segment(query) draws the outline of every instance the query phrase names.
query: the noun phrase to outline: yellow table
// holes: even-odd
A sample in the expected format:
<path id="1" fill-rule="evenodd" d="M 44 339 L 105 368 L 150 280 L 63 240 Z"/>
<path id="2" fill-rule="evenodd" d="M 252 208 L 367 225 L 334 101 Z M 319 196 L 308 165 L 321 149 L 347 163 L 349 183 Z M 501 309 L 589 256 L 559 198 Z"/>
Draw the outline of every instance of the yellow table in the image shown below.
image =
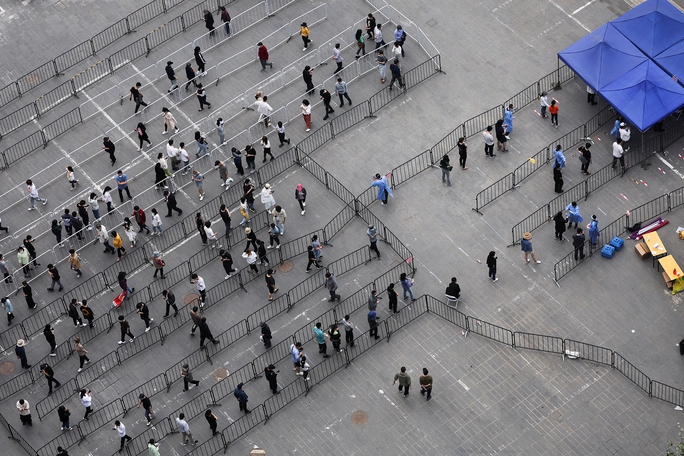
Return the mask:
<path id="1" fill-rule="evenodd" d="M 660 266 L 667 275 L 669 279 L 673 281 L 680 277 L 684 277 L 683 272 L 672 255 L 668 255 L 658 260 Z"/>
<path id="2" fill-rule="evenodd" d="M 653 265 L 655 268 L 655 260 L 659 258 L 667 255 L 667 251 L 662 242 L 659 236 L 656 232 L 652 232 L 644 235 L 643 239 L 652 255 L 653 261 Z"/>

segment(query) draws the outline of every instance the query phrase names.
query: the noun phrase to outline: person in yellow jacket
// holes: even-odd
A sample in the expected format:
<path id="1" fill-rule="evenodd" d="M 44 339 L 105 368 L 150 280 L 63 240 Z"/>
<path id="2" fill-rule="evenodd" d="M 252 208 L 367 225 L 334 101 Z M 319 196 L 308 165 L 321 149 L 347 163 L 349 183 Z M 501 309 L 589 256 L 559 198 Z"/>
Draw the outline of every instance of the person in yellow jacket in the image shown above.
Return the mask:
<path id="1" fill-rule="evenodd" d="M 123 243 L 122 239 L 119 234 L 115 231 L 111 231 L 110 234 L 110 238 L 111 236 L 113 246 L 117 249 L 117 256 L 118 254 L 117 262 L 121 260 L 121 256 L 126 254 L 126 252 L 123 246 Z"/>
<path id="2" fill-rule="evenodd" d="M 312 41 L 309 37 L 310 33 L 306 22 L 302 22 L 300 30 L 301 35 L 304 45 L 303 51 L 306 51 L 309 43 L 313 42 Z"/>
<path id="3" fill-rule="evenodd" d="M 76 271 L 78 279 L 82 276 L 81 266 L 82 267 L 79 255 L 78 254 L 74 249 L 70 249 L 69 252 L 70 256 L 69 257 L 69 261 L 72 270 Z"/>

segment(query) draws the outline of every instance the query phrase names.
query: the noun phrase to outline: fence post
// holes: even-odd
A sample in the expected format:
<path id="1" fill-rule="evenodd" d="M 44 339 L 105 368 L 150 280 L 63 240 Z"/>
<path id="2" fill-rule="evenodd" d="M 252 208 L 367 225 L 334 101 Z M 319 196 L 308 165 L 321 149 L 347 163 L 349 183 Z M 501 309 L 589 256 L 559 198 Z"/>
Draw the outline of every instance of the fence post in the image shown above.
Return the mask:
<path id="1" fill-rule="evenodd" d="M 164 343 L 164 333 L 160 324 L 157 328 L 159 332 L 160 336 L 160 343 L 162 347 Z"/>
<path id="2" fill-rule="evenodd" d="M 328 190 L 330 189 L 328 179 L 329 174 L 326 170 L 324 174 L 325 180 L 325 184 L 326 190 Z"/>
<path id="3" fill-rule="evenodd" d="M 149 43 L 148 38 L 146 35 L 144 38 L 146 46 L 147 51 L 146 56 L 147 57 L 148 57 L 151 50 Z"/>
<path id="4" fill-rule="evenodd" d="M 205 354 L 207 361 L 211 364 L 209 365 L 213 365 L 213 361 L 212 361 L 210 356 L 209 354 L 208 345 L 206 345 L 202 348 L 205 350 Z"/>
<path id="5" fill-rule="evenodd" d="M 121 365 L 121 362 L 120 357 L 118 351 L 118 349 L 114 352 L 117 359 L 117 365 Z"/>
<path id="6" fill-rule="evenodd" d="M 62 74 L 58 71 L 57 65 L 55 60 L 54 59 L 52 60 L 54 72 L 54 76 L 58 76 Z"/>
<path id="7" fill-rule="evenodd" d="M 368 117 L 372 118 L 375 117 L 373 114 L 372 108 L 371 97 L 368 101 Z"/>
<path id="8" fill-rule="evenodd" d="M 37 117 L 39 118 L 40 117 L 40 113 L 36 102 L 34 101 L 32 104 Z"/>
<path id="9" fill-rule="evenodd" d="M 257 372 L 256 367 L 254 364 L 254 362 L 250 362 L 250 363 L 252 367 L 253 375 L 253 379 L 256 379 L 260 377 Z"/>
<path id="10" fill-rule="evenodd" d="M 430 313 L 429 303 L 428 300 L 427 296 L 425 296 L 426 312 L 429 313 Z"/>
<path id="11" fill-rule="evenodd" d="M 300 166 L 301 166 L 301 160 L 299 152 L 299 148 L 296 144 L 294 148 L 295 152 L 295 163 Z"/>
<path id="12" fill-rule="evenodd" d="M 585 179 L 584 184 L 585 197 L 585 201 L 587 200 L 589 195 L 589 191 L 588 180 Z"/>
<path id="13" fill-rule="evenodd" d="M 384 324 L 386 329 L 386 333 L 387 335 L 386 337 L 388 344 L 390 339 L 391 334 L 389 330 L 389 326 L 387 322 L 387 320 L 383 321 Z"/>
<path id="14" fill-rule="evenodd" d="M 288 305 L 287 307 L 287 311 L 285 312 L 289 312 L 291 310 L 292 306 L 292 302 L 289 293 L 286 294 L 287 300 Z"/>
<path id="15" fill-rule="evenodd" d="M 95 56 L 96 54 L 95 47 L 92 39 L 89 40 L 91 47 L 92 55 Z"/>
<path id="16" fill-rule="evenodd" d="M 328 123 L 330 127 L 331 139 L 335 139 L 335 134 L 334 130 L 333 123 L 332 121 L 328 122 Z"/>

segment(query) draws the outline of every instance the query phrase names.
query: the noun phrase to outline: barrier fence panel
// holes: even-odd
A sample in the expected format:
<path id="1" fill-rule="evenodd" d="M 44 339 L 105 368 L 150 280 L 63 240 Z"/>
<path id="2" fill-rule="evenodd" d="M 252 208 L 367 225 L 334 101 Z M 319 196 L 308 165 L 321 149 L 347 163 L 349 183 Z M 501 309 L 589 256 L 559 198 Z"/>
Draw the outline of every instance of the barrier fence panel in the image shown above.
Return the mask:
<path id="1" fill-rule="evenodd" d="M 54 62 L 51 60 L 34 69 L 30 72 L 18 78 L 16 82 L 19 93 L 23 95 L 29 91 L 54 77 L 59 73 L 56 69 Z"/>
<path id="2" fill-rule="evenodd" d="M 464 135 L 467 138 L 474 135 L 483 133 L 489 125 L 493 127 L 498 120 L 503 118 L 503 108 L 500 106 L 496 106 L 472 118 L 467 120 L 463 123 Z"/>
<path id="3" fill-rule="evenodd" d="M 247 323 L 250 330 L 259 330 L 259 324 L 269 320 L 280 314 L 289 310 L 291 301 L 293 302 L 289 296 L 289 293 L 277 297 L 275 300 L 260 308 L 247 317 Z M 318 276 L 314 276 L 309 279 L 313 279 Z"/>
<path id="4" fill-rule="evenodd" d="M 629 217 L 628 222 L 630 226 L 639 223 L 645 223 L 654 219 L 657 217 L 670 211 L 670 194 L 664 194 L 640 206 L 629 211 Z"/>
<path id="5" fill-rule="evenodd" d="M 433 167 L 441 158 L 433 157 L 433 153 L 431 149 L 428 149 L 393 169 L 391 173 L 391 183 L 392 189 L 424 171 Z"/>
<path id="6" fill-rule="evenodd" d="M 668 194 L 669 198 L 669 209 L 672 210 L 681 206 L 684 205 L 684 187 L 681 187 L 672 191 Z"/>
<path id="7" fill-rule="evenodd" d="M 401 309 L 401 312 L 394 314 L 387 318 L 385 322 L 387 326 L 388 336 L 407 325 L 421 315 L 427 312 L 426 299 L 423 297 L 419 297 L 416 301 Z"/>
<path id="8" fill-rule="evenodd" d="M 590 119 L 584 124 L 585 128 L 586 136 L 589 136 L 600 129 L 604 125 L 616 116 L 615 112 L 609 104 L 600 111 Z"/>
<path id="9" fill-rule="evenodd" d="M 245 415 L 233 422 L 226 428 L 222 432 L 226 442 L 230 445 L 230 442 L 235 441 L 252 429 L 266 420 L 266 410 L 263 406 L 259 406 L 252 409 L 250 414 Z"/>
<path id="10" fill-rule="evenodd" d="M 66 313 L 64 303 L 61 299 L 52 302 L 46 306 L 39 309 L 21 322 L 22 331 L 26 333 L 29 337 L 42 332 L 47 324 L 51 324 L 56 320 L 60 318 Z M 16 339 L 14 341 L 16 344 Z"/>
<path id="11" fill-rule="evenodd" d="M 252 363 L 247 363 L 239 368 L 231 371 L 230 375 L 223 380 L 212 386 L 210 390 L 214 400 L 218 401 L 227 398 L 232 402 L 233 398 L 233 393 L 238 383 L 246 383 L 253 379 L 253 367 Z"/>
<path id="12" fill-rule="evenodd" d="M 131 30 L 135 30 L 142 25 L 156 18 L 165 12 L 164 0 L 153 0 L 153 1 L 143 6 L 127 16 L 128 23 Z"/>
<path id="13" fill-rule="evenodd" d="M 292 259 L 297 256 L 306 253 L 308 247 L 311 243 L 311 239 L 313 235 L 317 235 L 319 240 L 324 239 L 322 230 L 316 230 L 316 231 L 309 233 L 287 242 L 281 242 L 280 254 L 282 258 Z"/>
<path id="14" fill-rule="evenodd" d="M 313 275 L 298 284 L 287 292 L 287 297 L 290 305 L 293 306 L 309 296 L 317 292 L 323 293 L 326 280 L 323 271 L 317 271 L 314 269 Z"/>
<path id="15" fill-rule="evenodd" d="M 581 359 L 606 365 L 613 367 L 613 353 L 610 349 L 569 339 L 564 339 L 565 350 L 565 354 L 571 356 Z"/>
<path id="16" fill-rule="evenodd" d="M 58 56 L 53 60 L 56 69 L 58 73 L 62 73 L 72 67 L 93 55 L 90 39 L 75 46 Z"/>
<path id="17" fill-rule="evenodd" d="M 61 404 L 68 400 L 70 396 L 74 395 L 76 390 L 78 389 L 78 384 L 75 379 L 71 379 L 66 382 L 62 383 L 60 387 L 54 388 L 52 394 L 48 396 L 44 399 L 38 402 L 34 406 L 37 414 L 40 419 L 44 418 L 48 413 L 56 409 Z"/>
<path id="18" fill-rule="evenodd" d="M 614 352 L 614 359 L 613 367 L 624 375 L 631 381 L 639 387 L 651 397 L 651 382 L 650 378 L 628 361 L 616 352 Z"/>
<path id="19" fill-rule="evenodd" d="M 308 391 L 308 386 L 306 381 L 301 378 L 297 378 L 289 384 L 285 386 L 280 390 L 280 394 L 271 396 L 263 402 L 263 408 L 266 412 L 266 416 L 269 418 L 275 413 L 283 408 Z M 329 358 L 318 364 L 326 364 L 329 362 L 330 358 Z M 332 358 L 345 358 L 342 356 L 332 356 Z"/>
<path id="20" fill-rule="evenodd" d="M 371 262 L 370 246 L 364 246 L 348 254 L 341 258 L 329 263 L 326 269 L 338 277 L 355 268 Z"/>
<path id="21" fill-rule="evenodd" d="M 538 228 L 550 220 L 549 206 L 545 205 L 534 212 L 517 224 L 512 227 L 512 245 L 519 244 L 522 237 L 525 232 L 531 232 Z"/>
<path id="22" fill-rule="evenodd" d="M 262 1 L 241 13 L 231 18 L 230 26 L 232 35 L 234 35 L 244 31 L 250 26 L 259 22 L 268 16 L 268 8 L 266 2 Z"/>
<path id="23" fill-rule="evenodd" d="M 354 195 L 336 178 L 332 175 L 326 172 L 326 187 L 331 191 L 347 205 L 353 204 L 354 199 Z"/>
<path id="24" fill-rule="evenodd" d="M 585 259 L 576 259 L 574 250 L 563 257 L 554 264 L 554 280 L 559 287 L 558 281 L 581 264 L 586 259 L 592 255 L 592 249 L 591 240 L 586 240 L 584 250 L 586 256 Z"/>
<path id="25" fill-rule="evenodd" d="M 369 109 L 367 103 L 361 103 L 363 104 L 358 104 L 337 117 L 333 118 L 330 122 L 332 129 L 332 135 L 338 135 L 361 122 L 369 116 Z"/>
<path id="26" fill-rule="evenodd" d="M 513 332 L 514 348 L 521 348 L 559 354 L 564 354 L 564 348 L 563 339 L 558 337 L 520 332 Z"/>
<path id="27" fill-rule="evenodd" d="M 140 57 L 146 55 L 148 51 L 147 46 L 147 41 L 146 36 L 130 44 L 109 56 L 109 60 L 112 72 L 120 68 Z"/>
<path id="28" fill-rule="evenodd" d="M 319 148 L 329 141 L 333 139 L 332 130 L 327 122 L 326 124 L 310 133 L 304 140 L 298 143 L 296 147 L 306 154 L 310 155 Z"/>
<path id="29" fill-rule="evenodd" d="M 19 324 L 11 327 L 5 331 L 0 334 L 0 342 L 3 344 L 0 348 L 4 351 L 12 350 L 16 344 L 19 339 L 30 339 L 32 334 L 29 334 L 24 327 L 24 323 L 23 321 Z"/>
<path id="30" fill-rule="evenodd" d="M 485 337 L 504 344 L 513 347 L 513 335 L 512 331 L 473 317 L 468 316 L 468 327 L 471 332 L 481 335 Z"/>
<path id="31" fill-rule="evenodd" d="M 261 355 L 260 355 L 253 360 L 252 365 L 255 375 L 259 376 L 263 376 L 266 367 L 271 364 L 275 365 L 286 358 L 290 357 L 291 352 L 290 348 L 294 341 L 300 341 L 289 336 L 287 338 L 275 345 L 273 345 L 269 348 Z M 257 333 L 255 330 L 254 336 L 256 339 Z M 302 340 L 309 341 L 308 337 Z"/>
<path id="32" fill-rule="evenodd" d="M 599 231 L 599 237 L 597 242 L 598 246 L 597 246 L 596 250 L 600 250 L 604 244 L 608 243 L 615 237 L 620 237 L 625 232 L 630 221 L 628 217 L 624 214 L 614 221 Z"/>
<path id="33" fill-rule="evenodd" d="M 185 357 L 170 368 L 164 372 L 169 383 L 168 388 L 170 388 L 175 382 L 180 381 L 182 382 L 182 378 L 180 374 L 183 365 L 188 364 L 190 369 L 193 370 L 208 360 L 204 349 L 197 349 L 189 355 Z"/>
<path id="34" fill-rule="evenodd" d="M 347 355 L 348 347 L 342 352 L 333 352 L 330 356 L 314 366 L 314 367 L 310 369 L 308 379 L 308 385 L 309 390 L 316 385 L 336 372 L 348 366 Z"/>
<path id="35" fill-rule="evenodd" d="M 560 211 L 564 211 L 572 202 L 579 202 L 587 197 L 589 195 L 586 191 L 586 181 L 582 181 L 574 186 L 563 190 L 562 194 L 548 202 L 548 211 L 550 218 Z"/>
<path id="36" fill-rule="evenodd" d="M 503 105 L 507 108 L 511 103 L 515 110 L 519 110 L 524 107 L 531 103 L 538 101 L 540 96 L 539 83 L 535 82 L 524 89 L 506 101 Z"/>
<path id="37" fill-rule="evenodd" d="M 47 456 L 60 454 L 57 450 L 58 447 L 65 449 L 70 447 L 81 441 L 81 433 L 80 424 L 76 425 L 73 425 L 73 430 L 70 432 L 63 432 L 45 445 L 37 450 L 37 454 L 41 456 Z"/>
<path id="38" fill-rule="evenodd" d="M 435 298 L 429 295 L 425 295 L 427 310 L 428 312 L 433 313 L 446 320 L 454 324 L 464 330 L 469 331 L 467 316 L 458 310 Z"/>
<path id="39" fill-rule="evenodd" d="M 684 391 L 670 386 L 654 380 L 651 381 L 652 397 L 656 398 L 675 405 L 680 407 L 684 406 Z"/>
<path id="40" fill-rule="evenodd" d="M 320 322 L 324 331 L 326 331 L 333 323 L 337 323 L 341 318 L 337 318 L 335 309 L 329 309 L 329 310 L 308 322 L 308 323 L 295 331 L 293 335 L 294 342 L 300 342 L 305 343 L 313 338 L 314 334 L 313 330 L 316 324 Z M 290 353 L 288 344 L 286 355 Z"/>
<path id="41" fill-rule="evenodd" d="M 89 420 L 82 420 L 77 424 L 84 435 L 88 435 L 92 432 L 100 428 L 108 425 L 112 425 L 113 420 L 125 413 L 120 400 L 117 399 L 107 404 L 95 407 L 89 416 Z M 54 452 L 50 455 L 58 453 Z"/>
<path id="42" fill-rule="evenodd" d="M 437 74 L 441 71 L 441 56 L 438 54 L 425 61 L 406 72 L 403 78 L 407 89 L 410 89 L 416 86 L 422 82 Z"/>
<path id="43" fill-rule="evenodd" d="M 377 338 L 370 336 L 371 329 L 363 333 L 356 335 L 354 341 L 355 343 L 353 347 L 349 346 L 344 349 L 350 362 L 374 346 L 379 343 L 386 343 L 388 340 L 388 335 L 387 326 L 384 321 L 380 320 L 377 327 Z"/>
<path id="44" fill-rule="evenodd" d="M 390 283 L 394 283 L 396 288 L 399 283 L 401 273 L 405 273 L 410 276 L 413 272 L 411 267 L 409 267 L 404 261 L 391 269 L 385 273 L 378 277 L 373 281 L 373 288 L 377 290 L 379 294 L 385 292 L 388 287 Z"/>
<path id="45" fill-rule="evenodd" d="M 17 129 L 36 118 L 38 115 L 36 106 L 34 102 L 33 102 L 1 118 L 0 119 L 0 135 L 4 136 Z"/>
<path id="46" fill-rule="evenodd" d="M 507 192 L 513 189 L 515 185 L 515 178 L 513 173 L 509 173 L 483 190 L 476 194 L 476 207 L 472 209 L 481 214 L 481 209 L 495 200 Z"/>
<path id="47" fill-rule="evenodd" d="M 267 5 L 268 15 L 271 16 L 295 1 L 296 0 L 267 0 L 266 3 Z"/>
<path id="48" fill-rule="evenodd" d="M 159 439 L 162 436 L 166 436 L 172 432 L 172 428 L 170 423 L 170 419 L 164 419 L 156 422 L 155 425 L 148 428 L 128 442 L 125 448 L 126 453 L 130 456 L 134 456 L 149 455 L 148 443 L 151 438 Z M 117 451 L 112 454 L 112 456 L 118 456 L 121 454 Z"/>
<path id="49" fill-rule="evenodd" d="M 371 284 L 369 284 L 344 299 L 334 307 L 335 314 L 338 318 L 342 318 L 346 315 L 350 315 L 359 309 L 363 308 L 368 303 L 368 299 L 373 289 L 376 289 L 379 294 L 385 289 L 377 289 Z"/>
<path id="50" fill-rule="evenodd" d="M 45 136 L 45 140 L 48 141 L 53 140 L 73 127 L 82 122 L 79 108 L 75 108 L 56 120 L 45 126 L 43 129 Z"/>
<path id="51" fill-rule="evenodd" d="M 434 155 L 435 160 L 438 161 L 445 155 L 449 153 L 456 148 L 458 143 L 458 139 L 463 136 L 464 126 L 461 124 L 449 133 L 433 146 L 431 149 Z"/>
<path id="52" fill-rule="evenodd" d="M 145 382 L 132 390 L 121 396 L 120 401 L 118 400 L 123 406 L 124 410 L 130 410 L 136 407 L 138 403 L 140 393 L 144 393 L 149 399 L 158 394 L 166 391 L 168 386 L 165 374 L 162 373 Z"/>
<path id="53" fill-rule="evenodd" d="M 384 88 L 377 92 L 369 98 L 370 109 L 371 115 L 373 115 L 382 108 L 384 107 L 394 100 L 404 95 L 407 90 L 400 88 L 398 83 L 396 83 L 393 89 L 389 87 Z"/>
<path id="54" fill-rule="evenodd" d="M 46 143 L 43 131 L 37 131 L 25 138 L 9 147 L 3 151 L 4 163 L 3 167 L 6 167 L 33 152 L 44 147 Z"/>
<path id="55" fill-rule="evenodd" d="M 34 379 L 31 371 L 25 369 L 23 372 L 9 380 L 1 384 L 0 385 L 0 396 L 3 400 L 8 398 L 20 391 L 24 388 L 34 383 Z"/>
<path id="56" fill-rule="evenodd" d="M 272 180 L 277 176 L 291 168 L 295 163 L 295 152 L 294 148 L 290 148 L 285 152 L 281 154 L 274 160 L 259 168 L 256 172 L 258 181 L 262 185 Z"/>
<path id="57" fill-rule="evenodd" d="M 127 22 L 128 21 L 124 18 L 113 24 L 91 38 L 93 52 L 96 53 L 125 36 L 129 33 Z"/>
<path id="58" fill-rule="evenodd" d="M 514 185 L 519 186 L 522 182 L 525 179 L 544 166 L 548 164 L 553 155 L 551 151 L 550 147 L 545 147 L 538 152 L 528 160 L 513 170 L 514 180 Z M 548 170 L 551 174 L 553 172 L 552 168 Z"/>
<path id="59" fill-rule="evenodd" d="M 328 244 L 331 239 L 337 234 L 350 222 L 355 218 L 355 212 L 350 206 L 346 206 L 326 224 L 323 229 L 323 234 L 322 240 L 324 244 Z"/>
<path id="60" fill-rule="evenodd" d="M 120 364 L 119 356 L 117 350 L 113 350 L 102 358 L 96 361 L 92 361 L 86 366 L 84 368 L 82 372 L 78 373 L 77 377 L 79 385 L 88 385 L 105 373 L 113 369 Z"/>
<path id="61" fill-rule="evenodd" d="M 70 99 L 75 93 L 74 79 L 67 81 L 46 93 L 35 100 L 35 105 L 37 110 L 40 115 L 44 114 L 60 104 L 66 100 Z"/>
<path id="62" fill-rule="evenodd" d="M 226 451 L 227 447 L 227 442 L 222 431 L 217 435 L 194 447 L 185 454 L 195 456 L 213 456 L 219 453 Z"/>

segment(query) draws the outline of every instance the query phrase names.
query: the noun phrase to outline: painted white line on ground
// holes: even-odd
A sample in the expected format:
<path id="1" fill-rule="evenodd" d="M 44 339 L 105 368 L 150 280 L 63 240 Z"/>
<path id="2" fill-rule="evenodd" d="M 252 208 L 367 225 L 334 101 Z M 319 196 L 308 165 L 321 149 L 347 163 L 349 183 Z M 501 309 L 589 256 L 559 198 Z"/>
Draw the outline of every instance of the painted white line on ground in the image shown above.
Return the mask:
<path id="1" fill-rule="evenodd" d="M 593 3 L 595 2 L 595 0 L 591 0 L 584 5 L 572 12 L 572 15 L 574 15 L 576 14 Z"/>
<path id="2" fill-rule="evenodd" d="M 577 19 L 570 14 L 567 13 L 562 7 L 552 0 L 548 1 L 552 4 L 564 14 L 569 18 L 575 22 L 588 32 L 591 32 L 592 30 L 585 26 Z"/>
<path id="3" fill-rule="evenodd" d="M 673 172 L 681 178 L 684 179 L 684 174 L 683 174 L 676 169 L 675 169 L 673 165 L 663 157 L 660 155 L 656 154 L 656 157 L 663 163 Z"/>

